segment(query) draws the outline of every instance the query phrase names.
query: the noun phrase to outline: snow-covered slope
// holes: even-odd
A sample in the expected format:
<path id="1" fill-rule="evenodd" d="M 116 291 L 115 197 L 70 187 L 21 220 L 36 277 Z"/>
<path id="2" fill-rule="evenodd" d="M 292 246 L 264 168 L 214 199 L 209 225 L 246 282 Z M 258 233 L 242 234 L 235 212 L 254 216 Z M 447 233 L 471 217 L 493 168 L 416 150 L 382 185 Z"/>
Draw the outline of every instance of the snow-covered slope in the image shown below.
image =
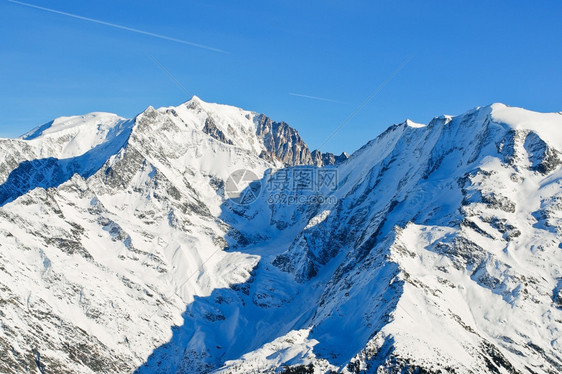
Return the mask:
<path id="1" fill-rule="evenodd" d="M 55 120 L 18 139 L 0 139 L 0 344 L 2 372 L 133 372 L 145 373 L 356 372 L 519 372 L 552 373 L 562 371 L 562 188 L 562 114 L 541 114 L 499 104 L 475 109 L 457 117 L 441 116 L 424 125 L 409 121 L 395 125 L 336 166 L 316 167 L 336 158 L 310 151 L 292 128 L 252 112 L 228 106 L 206 103 L 196 97 L 177 107 L 149 109 L 130 121 L 104 112 Z M 241 205 L 228 194 L 229 176 L 241 168 L 249 171 L 259 179 L 259 195 L 251 204 Z M 317 178 L 311 189 L 280 183 L 280 176 Z M 321 176 L 331 176 L 336 184 L 318 185 Z"/>

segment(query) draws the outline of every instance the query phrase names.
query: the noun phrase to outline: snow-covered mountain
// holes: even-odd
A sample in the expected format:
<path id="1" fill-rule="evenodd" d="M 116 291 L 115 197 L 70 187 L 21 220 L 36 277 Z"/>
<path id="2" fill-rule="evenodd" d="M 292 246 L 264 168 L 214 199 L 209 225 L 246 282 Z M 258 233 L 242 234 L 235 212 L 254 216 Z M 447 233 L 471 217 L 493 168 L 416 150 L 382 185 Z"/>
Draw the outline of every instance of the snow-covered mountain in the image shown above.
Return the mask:
<path id="1" fill-rule="evenodd" d="M 0 139 L 0 372 L 86 373 L 97 372 L 179 373 L 358 372 L 556 373 L 562 371 L 562 115 L 537 113 L 498 104 L 474 109 L 457 117 L 441 116 L 424 125 L 409 121 L 393 126 L 349 157 L 311 152 L 297 132 L 286 124 L 243 109 L 204 102 L 195 97 L 181 106 L 147 110 L 132 120 L 105 113 L 55 119 L 18 139 Z"/>

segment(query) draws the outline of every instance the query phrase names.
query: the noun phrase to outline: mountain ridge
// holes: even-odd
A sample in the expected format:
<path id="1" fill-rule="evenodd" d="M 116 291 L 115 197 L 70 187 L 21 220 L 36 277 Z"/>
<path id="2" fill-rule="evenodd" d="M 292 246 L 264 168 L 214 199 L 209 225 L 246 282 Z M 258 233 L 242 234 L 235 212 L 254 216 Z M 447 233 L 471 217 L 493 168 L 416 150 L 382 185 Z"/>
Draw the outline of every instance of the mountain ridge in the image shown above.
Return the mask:
<path id="1" fill-rule="evenodd" d="M 320 168 L 313 164 L 284 166 L 287 160 L 309 160 L 298 139 L 285 148 L 272 145 L 275 158 L 259 157 L 266 148 L 257 133 L 252 113 L 233 107 L 216 107 L 198 100 L 195 104 L 156 109 L 150 108 L 131 120 L 100 128 L 101 133 L 83 133 L 90 143 L 71 135 L 34 148 L 40 139 L 0 141 L 0 176 L 5 199 L 0 208 L 0 301 L 3 305 L 0 347 L 7 355 L 0 360 L 0 370 L 10 372 L 57 369 L 61 372 L 160 372 L 197 373 L 273 372 L 285 370 L 355 372 L 556 372 L 562 368 L 560 332 L 562 318 L 561 295 L 562 182 L 559 114 L 536 114 L 499 104 L 476 108 L 458 116 L 438 116 L 424 127 L 409 121 L 394 125 L 340 163 Z M 262 188 L 255 201 L 244 206 L 228 196 L 228 178 L 241 168 L 251 171 Z M 292 177 L 304 171 L 316 179 L 324 171 L 336 176 L 336 183 L 271 191 L 277 178 L 286 175 Z M 36 159 L 72 154 L 86 148 L 92 155 L 67 164 L 25 166 Z M 8 180 L 17 180 L 24 190 L 5 188 Z M 280 140 L 295 135 L 281 124 Z M 293 200 L 274 200 L 277 193 L 289 195 Z M 105 143 L 110 149 L 93 157 Z M 273 131 L 273 121 L 263 129 Z"/>

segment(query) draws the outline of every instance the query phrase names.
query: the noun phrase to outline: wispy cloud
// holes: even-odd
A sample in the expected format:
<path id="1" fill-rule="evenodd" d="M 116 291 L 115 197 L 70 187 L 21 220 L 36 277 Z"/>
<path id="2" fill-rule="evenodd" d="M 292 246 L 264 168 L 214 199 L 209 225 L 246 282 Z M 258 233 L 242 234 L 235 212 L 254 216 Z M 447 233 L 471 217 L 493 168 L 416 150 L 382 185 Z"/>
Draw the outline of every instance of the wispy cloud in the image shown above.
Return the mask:
<path id="1" fill-rule="evenodd" d="M 295 93 L 289 93 L 289 95 L 293 96 L 306 98 L 310 99 L 315 100 L 330 102 L 343 104 L 347 104 L 344 102 L 332 99 L 314 96 L 307 95 Z"/>
<path id="2" fill-rule="evenodd" d="M 9 2 L 20 5 L 45 11 L 78 19 L 95 23 L 115 28 L 132 32 L 157 38 L 170 41 L 187 45 L 220 53 L 227 53 L 226 51 L 213 47 L 188 41 L 155 33 L 150 32 L 137 29 L 121 25 L 103 21 L 74 14 L 31 4 L 14 0 L 6 0 Z"/>

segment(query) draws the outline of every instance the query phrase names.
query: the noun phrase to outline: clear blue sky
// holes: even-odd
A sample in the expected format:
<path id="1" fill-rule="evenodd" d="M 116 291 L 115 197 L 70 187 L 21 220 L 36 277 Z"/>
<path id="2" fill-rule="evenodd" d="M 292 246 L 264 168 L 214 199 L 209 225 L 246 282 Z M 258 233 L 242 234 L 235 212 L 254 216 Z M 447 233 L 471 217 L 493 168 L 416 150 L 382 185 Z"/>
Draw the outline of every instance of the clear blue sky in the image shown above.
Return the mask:
<path id="1" fill-rule="evenodd" d="M 458 114 L 473 107 L 498 102 L 539 111 L 562 111 L 562 1 L 264 1 L 168 1 L 164 4 L 145 0 L 100 1 L 28 0 L 33 4 L 217 48 L 228 52 L 221 53 L 27 7 L 4 0 L 0 0 L 0 137 L 15 137 L 58 116 L 107 111 L 130 117 L 148 107 L 177 105 L 189 98 L 151 59 L 151 54 L 174 75 L 189 92 L 207 101 L 225 103 L 264 113 L 279 121 L 284 120 L 297 129 L 311 147 L 317 147 L 383 82 L 411 55 L 411 60 L 322 150 L 334 152 L 353 151 L 391 125 L 407 118 L 424 123 L 441 114 Z M 294 96 L 290 93 L 326 98 L 339 103 Z"/>

